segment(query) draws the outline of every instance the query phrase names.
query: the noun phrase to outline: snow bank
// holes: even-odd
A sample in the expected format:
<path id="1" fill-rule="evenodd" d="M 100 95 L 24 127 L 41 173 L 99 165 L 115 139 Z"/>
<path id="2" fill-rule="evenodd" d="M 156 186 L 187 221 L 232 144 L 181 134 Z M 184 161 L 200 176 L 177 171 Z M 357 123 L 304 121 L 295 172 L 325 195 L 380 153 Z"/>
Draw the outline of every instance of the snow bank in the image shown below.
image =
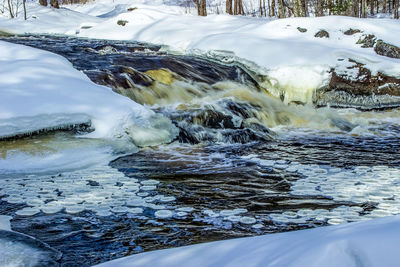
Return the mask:
<path id="1" fill-rule="evenodd" d="M 164 267 L 189 266 L 193 267 L 248 266 L 289 266 L 304 267 L 322 266 L 326 267 L 343 266 L 397 266 L 400 259 L 398 248 L 400 244 L 400 216 L 396 216 L 362 222 L 284 233 L 222 241 L 150 252 L 119 259 L 98 265 L 103 267 L 110 266 L 153 266 Z"/>
<path id="2" fill-rule="evenodd" d="M 136 103 L 129 99 L 113 92 L 109 88 L 92 83 L 84 74 L 74 69 L 66 59 L 51 53 L 28 47 L 0 42 L 0 136 L 9 136 L 32 132 L 48 128 L 61 128 L 72 124 L 87 123 L 90 119 L 92 127 L 96 130 L 88 136 L 99 138 L 119 138 L 127 134 L 133 140 L 136 145 L 153 145 L 171 141 L 175 134 L 175 129 L 167 119 L 160 123 L 161 118 L 149 109 Z"/>

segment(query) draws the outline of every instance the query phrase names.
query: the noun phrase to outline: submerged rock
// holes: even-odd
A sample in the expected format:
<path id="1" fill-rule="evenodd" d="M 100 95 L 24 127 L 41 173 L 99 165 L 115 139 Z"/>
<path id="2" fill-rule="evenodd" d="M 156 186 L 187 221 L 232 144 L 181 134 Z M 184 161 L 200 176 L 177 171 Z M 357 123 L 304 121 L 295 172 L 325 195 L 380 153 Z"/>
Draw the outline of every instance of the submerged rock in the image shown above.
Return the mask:
<path id="1" fill-rule="evenodd" d="M 378 40 L 374 48 L 375 52 L 379 55 L 388 57 L 393 58 L 400 58 L 400 48 L 394 45 L 386 43 L 381 40 Z"/>
<path id="2" fill-rule="evenodd" d="M 329 85 L 316 91 L 314 102 L 319 106 L 346 107 L 352 107 L 365 110 L 374 109 L 390 108 L 400 106 L 400 79 L 383 74 L 379 72 L 374 76 L 369 69 L 365 68 L 363 64 L 350 60 L 348 61 L 354 64 L 352 66 L 347 68 L 348 72 L 339 71 L 334 69 L 331 70 L 331 79 Z M 352 76 L 348 74 L 352 72 Z"/>

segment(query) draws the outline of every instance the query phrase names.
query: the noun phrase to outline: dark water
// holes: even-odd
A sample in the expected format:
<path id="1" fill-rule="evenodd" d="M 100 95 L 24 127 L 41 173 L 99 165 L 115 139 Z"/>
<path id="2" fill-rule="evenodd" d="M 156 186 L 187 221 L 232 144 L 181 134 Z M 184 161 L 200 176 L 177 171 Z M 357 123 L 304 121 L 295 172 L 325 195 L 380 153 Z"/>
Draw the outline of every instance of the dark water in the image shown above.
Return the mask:
<path id="1" fill-rule="evenodd" d="M 64 209 L 54 214 L 39 213 L 32 216 L 19 216 L 14 213 L 27 205 L 12 204 L 3 199 L 0 203 L 0 214 L 13 216 L 12 225 L 13 230 L 33 236 L 62 252 L 61 266 L 87 266 L 136 253 L 209 241 L 287 231 L 362 220 L 400 213 L 399 207 L 400 199 L 400 128 L 396 121 L 389 120 L 374 128 L 378 133 L 383 132 L 390 134 L 362 135 L 352 135 L 342 131 L 338 133 L 326 133 L 315 131 L 299 134 L 289 132 L 261 140 L 257 138 L 243 142 L 190 144 L 177 141 L 169 145 L 143 149 L 137 153 L 119 158 L 110 163 L 111 170 L 122 175 L 115 178 L 109 175 L 118 203 L 114 207 L 127 207 L 129 198 L 119 191 L 129 192 L 129 180 L 142 182 L 140 190 L 131 194 L 137 199 L 149 200 L 152 205 L 136 205 L 144 210 L 137 214 L 113 211 L 110 216 L 100 216 L 90 209 L 73 214 Z M 178 72 L 186 78 L 198 82 L 213 83 L 224 80 L 251 83 L 252 79 L 242 70 L 235 67 L 225 66 L 190 57 L 169 55 L 160 51 L 161 47 L 147 44 L 78 39 L 61 37 L 35 37 L 7 38 L 7 41 L 29 45 L 61 54 L 96 81 L 102 75 L 127 66 L 141 72 L 154 69 L 165 68 Z M 45 175 L 38 177 L 27 177 L 18 183 L 24 187 L 44 179 L 55 184 L 53 193 L 66 191 L 58 182 L 71 177 L 67 173 L 59 176 Z M 84 189 L 93 194 L 103 185 L 104 180 L 89 172 L 74 174 L 74 179 L 82 180 Z M 156 188 L 144 190 L 143 184 L 150 180 L 160 181 Z M 164 217 L 156 214 L 160 209 L 172 213 Z M 172 197 L 171 201 L 163 202 L 159 195 Z M 51 202 L 63 197 L 63 193 L 56 193 Z M 6 183 L 13 183 L 12 178 L 4 177 Z M 8 197 L 7 191 L 2 190 L 0 196 Z"/>

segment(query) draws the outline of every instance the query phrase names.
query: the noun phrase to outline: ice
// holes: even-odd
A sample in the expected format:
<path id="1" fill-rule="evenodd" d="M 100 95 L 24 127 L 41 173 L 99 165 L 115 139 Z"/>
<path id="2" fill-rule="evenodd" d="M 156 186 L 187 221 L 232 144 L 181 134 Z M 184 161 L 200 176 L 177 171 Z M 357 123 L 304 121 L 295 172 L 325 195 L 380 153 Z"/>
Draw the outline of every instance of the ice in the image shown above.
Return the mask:
<path id="1" fill-rule="evenodd" d="M 127 212 L 133 214 L 139 214 L 143 213 L 143 208 L 129 208 Z"/>
<path id="2" fill-rule="evenodd" d="M 246 224 L 252 224 L 256 223 L 256 219 L 251 217 L 243 216 L 245 217 L 241 217 L 239 221 L 241 222 L 239 223 Z"/>
<path id="3" fill-rule="evenodd" d="M 145 186 L 141 186 L 140 189 L 140 190 L 147 191 L 151 191 L 156 189 L 157 187 L 153 185 L 143 185 Z"/>
<path id="4" fill-rule="evenodd" d="M 57 264 L 57 260 L 61 259 L 61 253 L 51 248 L 47 245 L 29 236 L 15 232 L 10 231 L 0 230 L 0 266 L 14 267 L 15 266 L 25 266 L 29 267 L 38 266 L 53 266 Z"/>
<path id="5" fill-rule="evenodd" d="M 91 120 L 89 116 L 85 114 L 70 114 L 56 113 L 54 114 L 42 114 L 34 116 L 24 117 L 20 117 L 8 119 L 0 119 L 0 140 L 13 137 L 19 137 L 32 135 L 36 133 L 44 132 L 48 132 L 58 130 L 77 130 L 85 128 L 83 127 L 90 128 L 86 131 L 90 131 Z"/>
<path id="6" fill-rule="evenodd" d="M 144 199 L 140 198 L 136 198 L 138 199 L 132 199 L 127 201 L 126 204 L 128 206 L 142 206 L 146 204 L 144 203 L 146 203 Z"/>
<path id="7" fill-rule="evenodd" d="M 40 208 L 36 207 L 28 207 L 24 208 L 15 212 L 17 215 L 22 216 L 32 216 L 38 214 L 40 212 Z"/>
<path id="8" fill-rule="evenodd" d="M 167 197 L 163 197 L 159 200 L 162 202 L 171 202 L 176 200 L 176 198 L 172 196 L 165 196 Z"/>
<path id="9" fill-rule="evenodd" d="M 81 212 L 85 210 L 85 207 L 82 205 L 75 205 L 71 206 L 66 206 L 65 211 L 68 213 L 72 214 L 76 214 Z"/>
<path id="10" fill-rule="evenodd" d="M 41 211 L 47 214 L 53 214 L 61 211 L 63 208 L 60 204 L 56 205 L 58 204 L 51 204 L 51 201 L 50 203 L 43 206 L 41 206 Z"/>
<path id="11" fill-rule="evenodd" d="M 264 225 L 262 224 L 255 224 L 251 227 L 255 229 L 260 229 L 264 228 Z"/>
<path id="12" fill-rule="evenodd" d="M 149 179 L 148 180 L 144 180 L 140 182 L 142 185 L 147 186 L 154 186 L 160 183 L 160 181 Z"/>
<path id="13" fill-rule="evenodd" d="M 182 212 L 190 212 L 194 211 L 194 208 L 192 207 L 180 207 L 176 210 Z"/>
<path id="14" fill-rule="evenodd" d="M 0 216 L 0 230 L 4 230 L 11 231 L 11 226 L 10 221 L 12 218 L 11 216 L 1 215 Z"/>
<path id="15" fill-rule="evenodd" d="M 162 219 L 169 218 L 173 216 L 173 212 L 169 210 L 157 210 L 155 213 L 155 217 Z"/>

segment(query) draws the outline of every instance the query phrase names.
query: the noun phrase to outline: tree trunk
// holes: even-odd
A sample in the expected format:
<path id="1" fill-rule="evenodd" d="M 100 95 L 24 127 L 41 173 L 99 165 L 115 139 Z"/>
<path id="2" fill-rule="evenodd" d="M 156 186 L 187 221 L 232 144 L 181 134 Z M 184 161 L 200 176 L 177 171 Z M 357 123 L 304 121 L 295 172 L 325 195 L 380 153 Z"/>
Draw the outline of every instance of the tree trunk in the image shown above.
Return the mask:
<path id="1" fill-rule="evenodd" d="M 200 15 L 203 16 L 207 16 L 206 0 L 200 0 Z"/>
<path id="2" fill-rule="evenodd" d="M 324 15 L 323 10 L 323 0 L 317 0 L 317 5 L 316 16 L 319 17 Z"/>
<path id="3" fill-rule="evenodd" d="M 275 0 L 271 0 L 271 15 L 269 16 L 273 17 L 277 16 L 275 14 Z"/>
<path id="4" fill-rule="evenodd" d="M 301 6 L 300 2 L 302 1 L 299 0 L 293 0 L 293 4 L 294 16 L 297 17 L 301 17 Z"/>
<path id="5" fill-rule="evenodd" d="M 399 19 L 399 0 L 394 0 L 393 2 L 394 18 L 395 19 Z"/>
<path id="6" fill-rule="evenodd" d="M 239 8 L 238 6 L 239 11 L 239 15 L 244 15 L 244 10 L 242 0 L 239 0 Z"/>
<path id="7" fill-rule="evenodd" d="M 14 18 L 14 15 L 12 9 L 11 0 L 8 0 L 8 7 L 10 15 L 10 18 Z"/>
<path id="8" fill-rule="evenodd" d="M 229 15 L 233 15 L 232 4 L 232 0 L 226 0 L 226 13 L 231 14 Z"/>
<path id="9" fill-rule="evenodd" d="M 371 15 L 374 15 L 375 10 L 374 5 L 374 1 L 376 0 L 370 0 L 370 11 Z"/>
<path id="10" fill-rule="evenodd" d="M 262 0 L 263 4 L 262 3 L 263 7 L 262 5 L 264 15 L 266 18 L 267 14 L 266 5 L 265 0 Z M 269 4 L 269 0 L 268 3 L 268 9 L 270 9 Z"/>
<path id="11" fill-rule="evenodd" d="M 283 18 L 287 17 L 285 15 L 285 7 L 283 1 L 284 0 L 278 0 L 278 16 L 279 18 Z"/>
<path id="12" fill-rule="evenodd" d="M 303 15 L 304 17 L 308 16 L 308 4 L 307 0 L 301 0 L 302 6 L 303 11 L 302 9 Z"/>
<path id="13" fill-rule="evenodd" d="M 368 0 L 361 0 L 361 16 L 362 18 L 366 18 L 367 16 L 367 5 L 366 1 Z"/>
<path id="14" fill-rule="evenodd" d="M 386 13 L 386 4 L 387 6 L 386 0 L 383 0 L 382 3 L 382 12 L 385 13 Z"/>
<path id="15" fill-rule="evenodd" d="M 59 7 L 59 5 L 58 0 L 50 0 L 50 3 L 51 7 L 58 9 Z"/>
<path id="16" fill-rule="evenodd" d="M 43 6 L 47 6 L 47 0 L 39 0 L 39 4 Z"/>
<path id="17" fill-rule="evenodd" d="M 23 4 L 24 16 L 24 20 L 27 20 L 26 3 L 26 0 L 23 0 Z"/>

